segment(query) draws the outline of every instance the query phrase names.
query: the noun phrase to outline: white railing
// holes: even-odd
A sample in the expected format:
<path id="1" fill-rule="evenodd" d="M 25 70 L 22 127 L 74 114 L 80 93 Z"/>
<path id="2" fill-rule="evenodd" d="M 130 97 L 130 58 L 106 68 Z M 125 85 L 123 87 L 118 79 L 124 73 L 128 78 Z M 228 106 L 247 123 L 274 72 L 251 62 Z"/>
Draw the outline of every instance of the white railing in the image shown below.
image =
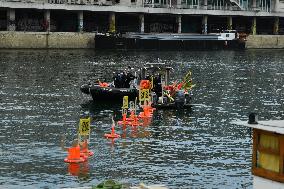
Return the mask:
<path id="1" fill-rule="evenodd" d="M 240 10 L 243 10 L 243 6 L 241 5 L 240 0 L 230 0 L 230 2 L 238 6 L 239 9 L 240 7 Z"/>
<path id="2" fill-rule="evenodd" d="M 217 6 L 208 4 L 207 6 L 197 5 L 191 5 L 183 3 L 179 4 L 172 4 L 171 6 L 168 4 L 156 3 L 152 3 L 148 1 L 144 0 L 142 7 L 163 8 L 185 9 L 216 10 L 222 10 L 241 11 L 239 10 L 256 11 L 269 12 L 272 10 L 265 9 L 260 7 L 260 6 L 256 8 L 246 7 L 241 3 L 241 0 L 229 0 L 229 2 L 234 6 L 228 7 L 223 5 Z M 16 2 L 31 3 L 37 3 L 41 4 L 45 3 L 54 4 L 72 4 L 83 5 L 112 6 L 120 6 L 120 4 L 118 3 L 113 3 L 113 1 L 109 0 L 0 0 L 0 1 L 9 2 L 13 2 L 18 3 Z M 138 6 L 134 3 L 130 4 L 133 6 Z"/>

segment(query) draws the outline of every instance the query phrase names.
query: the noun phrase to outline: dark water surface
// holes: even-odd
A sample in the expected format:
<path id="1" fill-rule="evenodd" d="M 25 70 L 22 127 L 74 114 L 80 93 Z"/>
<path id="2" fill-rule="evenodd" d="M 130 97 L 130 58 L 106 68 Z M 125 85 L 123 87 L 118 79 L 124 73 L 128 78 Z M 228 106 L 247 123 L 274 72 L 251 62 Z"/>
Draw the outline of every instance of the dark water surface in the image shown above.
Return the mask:
<path id="1" fill-rule="evenodd" d="M 284 50 L 215 51 L 175 52 L 128 52 L 124 51 L 114 52 L 100 52 L 77 50 L 60 50 L 56 51 L 36 50 L 1 50 L 0 56 L 0 188 L 52 188 L 86 186 L 91 186 L 109 178 L 134 184 L 141 182 L 148 184 L 155 183 L 162 183 L 174 188 L 252 188 L 252 177 L 250 172 L 251 158 L 251 139 L 249 129 L 230 124 L 231 119 L 246 119 L 249 112 L 254 111 L 259 114 L 260 119 L 284 119 Z M 147 62 L 157 62 L 158 58 L 174 67 L 175 73 L 173 80 L 181 78 L 190 68 L 193 73 L 193 80 L 196 85 L 194 92 L 192 110 L 177 111 L 173 110 L 158 111 L 151 126 L 134 129 L 130 128 L 123 132 L 121 128 L 117 129 L 124 137 L 116 141 L 114 145 L 109 141 L 103 138 L 104 133 L 110 132 L 111 116 L 118 116 L 120 105 L 116 106 L 94 104 L 89 96 L 81 94 L 79 86 L 89 79 L 110 78 L 114 70 L 130 65 L 137 68 Z M 72 139 L 76 137 L 78 122 L 80 114 L 85 111 L 89 111 L 93 118 L 90 148 L 96 153 L 89 161 L 81 166 L 81 171 L 78 176 L 72 176 L 68 171 L 68 165 L 62 161 L 67 155 L 60 147 L 61 135 L 66 134 L 66 145 L 70 146 Z"/>

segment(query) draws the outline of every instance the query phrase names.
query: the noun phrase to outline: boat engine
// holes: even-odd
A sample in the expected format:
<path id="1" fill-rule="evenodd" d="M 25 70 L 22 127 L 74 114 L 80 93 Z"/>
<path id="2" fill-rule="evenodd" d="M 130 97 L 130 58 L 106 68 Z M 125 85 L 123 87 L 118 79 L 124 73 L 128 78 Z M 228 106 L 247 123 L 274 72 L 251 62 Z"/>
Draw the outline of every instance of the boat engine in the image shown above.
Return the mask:
<path id="1" fill-rule="evenodd" d="M 83 84 L 80 88 L 81 92 L 85 94 L 90 94 L 90 87 L 92 87 L 88 84 Z"/>
<path id="2" fill-rule="evenodd" d="M 185 104 L 185 94 L 183 90 L 178 90 L 175 95 L 175 105 L 177 109 L 182 109 Z"/>

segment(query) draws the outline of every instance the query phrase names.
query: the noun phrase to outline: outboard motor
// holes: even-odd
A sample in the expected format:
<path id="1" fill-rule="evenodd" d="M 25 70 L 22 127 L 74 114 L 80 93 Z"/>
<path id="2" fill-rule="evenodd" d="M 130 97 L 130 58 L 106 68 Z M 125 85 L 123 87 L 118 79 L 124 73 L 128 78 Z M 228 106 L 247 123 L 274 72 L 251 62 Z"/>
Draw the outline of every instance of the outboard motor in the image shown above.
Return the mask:
<path id="1" fill-rule="evenodd" d="M 152 105 L 156 105 L 158 101 L 158 97 L 155 92 L 152 92 L 151 95 L 152 101 Z"/>
<path id="2" fill-rule="evenodd" d="M 185 94 L 185 104 L 189 104 L 191 100 L 191 94 L 187 94 L 189 93 Z"/>
<path id="3" fill-rule="evenodd" d="M 183 90 L 178 90 L 175 95 L 175 107 L 178 109 L 182 109 L 184 107 L 185 101 L 185 94 Z"/>
<path id="4" fill-rule="evenodd" d="M 85 94 L 90 94 L 90 89 L 91 85 L 87 84 L 83 84 L 80 88 L 81 92 Z"/>

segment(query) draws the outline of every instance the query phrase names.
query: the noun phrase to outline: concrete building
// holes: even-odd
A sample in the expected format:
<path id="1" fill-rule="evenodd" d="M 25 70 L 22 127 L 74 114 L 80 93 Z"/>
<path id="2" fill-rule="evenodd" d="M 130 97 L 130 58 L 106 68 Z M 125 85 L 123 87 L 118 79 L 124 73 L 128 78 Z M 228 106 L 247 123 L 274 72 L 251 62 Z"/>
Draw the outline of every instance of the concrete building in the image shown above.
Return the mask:
<path id="1" fill-rule="evenodd" d="M 284 0 L 0 0 L 0 31 L 21 31 L 44 32 L 118 32 L 122 33 L 127 32 L 143 32 L 148 33 L 152 32 L 189 33 L 211 33 L 226 29 L 233 29 L 247 34 L 258 35 L 256 34 L 269 35 L 284 34 Z"/>

